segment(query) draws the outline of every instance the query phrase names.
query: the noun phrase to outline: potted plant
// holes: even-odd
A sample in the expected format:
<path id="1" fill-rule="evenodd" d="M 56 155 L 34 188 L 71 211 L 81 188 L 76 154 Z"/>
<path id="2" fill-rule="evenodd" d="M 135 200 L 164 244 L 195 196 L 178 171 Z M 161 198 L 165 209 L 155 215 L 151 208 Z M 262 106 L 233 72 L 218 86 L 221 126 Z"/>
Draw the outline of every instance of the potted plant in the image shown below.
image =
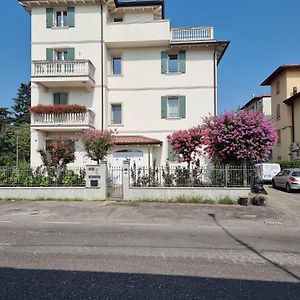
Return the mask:
<path id="1" fill-rule="evenodd" d="M 267 200 L 268 200 L 268 196 L 264 194 L 262 194 L 250 193 L 249 196 L 250 200 L 252 205 L 263 206 L 264 206 Z"/>
<path id="2" fill-rule="evenodd" d="M 238 204 L 244 206 L 248 206 L 248 197 L 246 196 L 241 196 L 243 197 L 239 197 L 238 200 Z"/>

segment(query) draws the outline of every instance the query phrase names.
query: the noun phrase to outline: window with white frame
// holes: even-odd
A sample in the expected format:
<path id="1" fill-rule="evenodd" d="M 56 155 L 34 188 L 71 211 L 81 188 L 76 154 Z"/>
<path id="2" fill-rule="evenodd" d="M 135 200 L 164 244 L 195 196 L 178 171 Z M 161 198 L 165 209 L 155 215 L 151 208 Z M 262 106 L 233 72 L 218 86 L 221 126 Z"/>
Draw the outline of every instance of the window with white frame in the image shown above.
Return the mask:
<path id="1" fill-rule="evenodd" d="M 68 27 L 68 14 L 67 9 L 63 10 L 59 10 L 55 12 L 55 17 L 56 27 Z"/>
<path id="2" fill-rule="evenodd" d="M 180 109 L 179 98 L 177 97 L 168 97 L 167 100 L 167 117 L 170 118 L 176 118 L 180 117 Z"/>
<path id="3" fill-rule="evenodd" d="M 115 125 L 119 125 L 122 124 L 122 105 L 120 104 L 111 104 L 111 124 Z"/>
<path id="4" fill-rule="evenodd" d="M 120 55 L 116 56 L 113 56 L 112 59 L 112 75 L 121 75 L 122 73 L 122 59 Z"/>
<path id="5" fill-rule="evenodd" d="M 168 57 L 168 72 L 171 73 L 175 73 L 179 72 L 179 59 L 178 54 L 169 54 Z"/>
<path id="6" fill-rule="evenodd" d="M 60 50 L 55 50 L 55 59 L 58 60 L 62 61 L 63 60 L 67 60 L 68 54 L 66 49 L 58 49 Z"/>

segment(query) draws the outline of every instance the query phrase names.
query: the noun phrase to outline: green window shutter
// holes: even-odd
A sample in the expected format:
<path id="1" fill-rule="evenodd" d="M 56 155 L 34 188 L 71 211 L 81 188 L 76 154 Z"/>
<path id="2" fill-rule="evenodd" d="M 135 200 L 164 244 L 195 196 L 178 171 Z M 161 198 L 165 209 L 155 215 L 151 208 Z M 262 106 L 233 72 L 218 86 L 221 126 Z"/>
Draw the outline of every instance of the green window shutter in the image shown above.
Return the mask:
<path id="1" fill-rule="evenodd" d="M 52 28 L 53 26 L 53 8 L 46 8 L 46 27 L 48 28 Z"/>
<path id="2" fill-rule="evenodd" d="M 67 105 L 68 103 L 68 97 L 67 93 L 59 93 L 60 95 L 60 104 L 63 105 Z"/>
<path id="3" fill-rule="evenodd" d="M 163 119 L 167 117 L 167 97 L 163 96 L 162 98 L 161 96 L 161 118 Z"/>
<path id="4" fill-rule="evenodd" d="M 182 118 L 186 118 L 186 97 L 184 96 L 180 96 L 179 99 L 180 116 Z"/>
<path id="5" fill-rule="evenodd" d="M 68 48 L 67 51 L 67 60 L 75 60 L 75 48 Z"/>
<path id="6" fill-rule="evenodd" d="M 59 105 L 60 103 L 60 93 L 54 93 L 54 105 Z"/>
<path id="7" fill-rule="evenodd" d="M 171 145 L 168 144 L 168 160 L 174 162 L 174 161 L 178 161 L 178 159 L 176 155 L 174 153 L 172 149 Z"/>
<path id="8" fill-rule="evenodd" d="M 75 8 L 73 7 L 68 7 L 67 10 L 68 26 L 71 27 L 75 27 Z"/>
<path id="9" fill-rule="evenodd" d="M 167 73 L 167 67 L 168 53 L 164 51 L 162 52 L 161 53 L 161 74 L 163 74 Z"/>
<path id="10" fill-rule="evenodd" d="M 186 73 L 186 51 L 180 51 L 179 54 L 179 71 L 182 73 Z"/>
<path id="11" fill-rule="evenodd" d="M 51 48 L 46 48 L 46 60 L 48 61 L 52 61 L 53 59 L 53 49 Z"/>

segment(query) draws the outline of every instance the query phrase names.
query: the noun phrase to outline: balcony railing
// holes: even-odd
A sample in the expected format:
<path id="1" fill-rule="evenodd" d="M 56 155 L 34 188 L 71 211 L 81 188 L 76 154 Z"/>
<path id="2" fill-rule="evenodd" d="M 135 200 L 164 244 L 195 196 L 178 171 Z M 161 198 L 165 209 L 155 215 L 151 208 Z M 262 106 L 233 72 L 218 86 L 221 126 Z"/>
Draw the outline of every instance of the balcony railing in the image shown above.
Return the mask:
<path id="1" fill-rule="evenodd" d="M 194 41 L 194 42 L 198 41 L 209 40 L 214 39 L 214 34 L 213 27 L 197 27 L 195 28 L 182 28 L 172 29 L 171 32 L 171 42 L 187 42 Z"/>
<path id="2" fill-rule="evenodd" d="M 70 126 L 71 127 L 90 127 L 94 128 L 95 117 L 95 113 L 93 111 L 89 110 L 87 112 L 83 113 L 56 113 L 44 114 L 32 113 L 31 125 L 33 126 L 50 127 L 54 126 L 62 127 L 60 126 L 66 127 Z"/>
<path id="3" fill-rule="evenodd" d="M 88 60 L 76 60 L 72 61 L 32 61 L 32 77 L 59 77 L 86 76 L 91 77 L 89 78 L 94 79 L 95 69 L 94 65 Z"/>

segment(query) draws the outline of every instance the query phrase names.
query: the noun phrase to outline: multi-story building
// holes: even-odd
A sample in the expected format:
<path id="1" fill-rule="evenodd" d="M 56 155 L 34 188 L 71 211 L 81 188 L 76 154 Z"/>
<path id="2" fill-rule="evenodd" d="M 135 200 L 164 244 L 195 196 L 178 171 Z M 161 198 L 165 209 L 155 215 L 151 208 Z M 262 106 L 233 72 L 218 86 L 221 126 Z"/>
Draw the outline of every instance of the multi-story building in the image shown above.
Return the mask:
<path id="1" fill-rule="evenodd" d="M 76 149 L 76 165 L 90 163 L 85 156 L 83 147 L 78 137 L 78 132 L 87 129 L 106 129 L 118 132 L 112 151 L 107 159 L 112 164 L 120 164 L 123 160 L 128 158 L 139 164 L 146 165 L 156 159 L 158 164 L 164 164 L 166 158 L 172 160 L 166 137 L 174 131 L 189 128 L 202 122 L 202 117 L 217 113 L 217 66 L 228 46 L 229 41 L 216 41 L 212 27 L 179 28 L 171 28 L 170 21 L 165 19 L 164 1 L 128 1 L 106 0 L 18 0 L 31 15 L 32 59 L 32 106 L 41 105 L 78 104 L 87 106 L 87 112 L 54 114 L 32 113 L 31 132 L 31 162 L 34 166 L 42 164 L 37 150 L 47 147 L 47 142 L 52 142 L 58 139 L 70 140 Z"/>
<path id="2" fill-rule="evenodd" d="M 271 111 L 271 95 L 262 95 L 256 96 L 252 95 L 254 96 L 241 108 L 241 110 L 250 111 L 258 111 L 262 112 L 265 116 L 266 118 L 270 119 L 272 118 Z"/>
<path id="3" fill-rule="evenodd" d="M 283 65 L 277 68 L 262 84 L 263 86 L 267 85 L 271 85 L 272 111 L 272 119 L 275 123 L 278 136 L 278 142 L 273 151 L 273 159 L 280 160 L 291 160 L 300 159 L 299 154 L 300 132 L 300 93 L 297 91 L 300 91 L 300 64 L 294 65 Z"/>

